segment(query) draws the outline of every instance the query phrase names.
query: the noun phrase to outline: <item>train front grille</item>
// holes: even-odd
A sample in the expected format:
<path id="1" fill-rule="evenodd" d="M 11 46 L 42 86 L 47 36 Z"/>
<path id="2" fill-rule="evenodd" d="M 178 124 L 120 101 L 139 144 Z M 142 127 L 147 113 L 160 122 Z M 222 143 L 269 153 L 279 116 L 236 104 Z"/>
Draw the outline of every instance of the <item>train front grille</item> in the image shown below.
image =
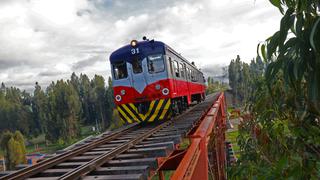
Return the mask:
<path id="1" fill-rule="evenodd" d="M 171 116 L 171 100 L 169 99 L 161 99 L 157 100 L 154 100 L 149 102 L 139 103 L 133 104 L 135 103 L 122 104 L 117 107 L 121 120 L 128 123 L 139 122 L 151 122 L 166 119 Z"/>

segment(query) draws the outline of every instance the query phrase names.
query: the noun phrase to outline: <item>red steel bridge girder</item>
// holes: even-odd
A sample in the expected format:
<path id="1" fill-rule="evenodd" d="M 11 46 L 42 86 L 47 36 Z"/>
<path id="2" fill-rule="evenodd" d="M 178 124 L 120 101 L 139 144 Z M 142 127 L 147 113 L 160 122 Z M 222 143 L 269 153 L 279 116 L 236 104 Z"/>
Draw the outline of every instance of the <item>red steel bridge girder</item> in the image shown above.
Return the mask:
<path id="1" fill-rule="evenodd" d="M 225 171 L 226 167 L 225 135 L 226 127 L 226 107 L 224 93 L 222 92 L 212 106 L 206 113 L 202 118 L 203 118 L 200 124 L 194 132 L 194 133 L 189 136 L 190 140 L 190 144 L 183 154 L 183 157 L 178 159 L 180 161 L 176 167 L 175 171 L 171 177 L 172 180 L 183 180 L 187 179 L 194 180 L 199 180 L 197 179 L 205 180 L 209 179 L 209 175 L 213 175 L 212 179 L 222 180 L 226 179 L 226 175 Z M 169 160 L 166 165 L 170 164 Z M 171 158 L 169 156 L 168 160 Z"/>

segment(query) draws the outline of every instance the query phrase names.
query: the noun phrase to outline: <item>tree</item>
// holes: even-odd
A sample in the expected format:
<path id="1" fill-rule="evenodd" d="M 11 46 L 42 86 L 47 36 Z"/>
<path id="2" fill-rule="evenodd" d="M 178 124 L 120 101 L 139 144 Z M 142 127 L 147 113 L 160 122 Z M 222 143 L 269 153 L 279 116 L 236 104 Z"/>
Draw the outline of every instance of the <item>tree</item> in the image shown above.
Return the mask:
<path id="1" fill-rule="evenodd" d="M 78 136 L 80 131 L 79 127 L 83 124 L 87 125 L 100 124 L 99 129 L 103 130 L 109 127 L 112 117 L 112 111 L 114 107 L 113 97 L 113 93 L 111 77 L 108 78 L 108 87 L 106 87 L 104 77 L 97 75 L 91 80 L 84 74 L 80 74 L 79 78 L 74 72 L 68 81 L 60 80 L 53 82 L 43 91 L 40 85 L 36 81 L 33 96 L 31 94 L 14 87 L 5 87 L 4 83 L 1 84 L 0 95 L 0 131 L 8 130 L 13 131 L 18 130 L 29 136 L 36 136 L 45 132 L 47 140 L 54 142 L 59 140 L 68 141 Z"/>
<path id="2" fill-rule="evenodd" d="M 24 141 L 24 139 L 22 135 L 19 131 L 16 131 L 15 134 L 10 133 L 12 132 L 7 131 L 2 134 L 0 144 L 1 144 L 1 148 L 5 151 L 5 156 L 6 166 L 7 166 L 9 170 L 13 170 L 18 164 L 26 163 L 26 159 L 25 154 L 26 156 L 26 151 Z"/>
<path id="3" fill-rule="evenodd" d="M 96 117 L 99 122 L 101 122 L 101 125 L 103 129 L 107 128 L 110 124 L 110 120 L 111 119 L 107 120 L 107 114 L 106 110 L 108 105 L 107 103 L 106 96 L 105 81 L 103 77 L 101 76 L 95 75 L 94 78 L 91 83 L 94 90 L 94 97 L 96 113 L 95 117 Z"/>
<path id="4" fill-rule="evenodd" d="M 298 1 L 284 0 L 270 0 L 271 3 L 278 8 L 283 15 L 280 25 L 280 30 L 266 40 L 266 42 L 259 45 L 259 56 L 263 58 L 266 69 L 262 78 L 255 78 L 251 87 L 256 87 L 253 91 L 251 99 L 251 118 L 241 124 L 238 140 L 240 147 L 240 157 L 236 166 L 231 169 L 230 177 L 241 179 L 245 178 L 254 179 L 319 179 L 320 165 L 320 132 L 319 123 L 320 115 L 319 111 L 320 99 L 320 40 L 320 31 L 319 2 L 314 0 L 309 1 L 305 0 Z M 259 58 L 254 64 L 259 70 L 262 66 Z M 250 72 L 255 72 L 253 67 Z"/>
<path id="5" fill-rule="evenodd" d="M 92 104 L 93 102 L 91 95 L 93 91 L 90 82 L 90 80 L 87 75 L 83 74 L 80 74 L 80 91 L 79 95 L 82 105 L 82 122 L 84 122 L 86 124 L 91 124 L 95 123 L 94 118 L 93 106 Z"/>
<path id="6" fill-rule="evenodd" d="M 6 167 L 11 167 L 11 163 L 12 163 L 10 159 L 10 151 L 8 149 L 8 144 L 9 140 L 13 137 L 13 135 L 10 131 L 6 131 L 2 133 L 0 141 L 1 148 L 4 152 L 4 158 L 6 163 Z"/>
<path id="7" fill-rule="evenodd" d="M 46 129 L 47 113 L 47 98 L 37 81 L 35 85 L 34 95 L 32 99 L 32 106 L 33 118 L 35 123 L 35 127 L 34 128 L 38 130 L 37 133 L 38 135 L 40 132 L 44 133 L 48 130 Z"/>
<path id="8" fill-rule="evenodd" d="M 51 84 L 48 89 L 48 107 L 49 111 L 48 116 L 49 117 L 46 126 L 48 131 L 47 135 L 48 139 L 52 141 L 56 141 L 60 138 L 65 139 L 63 140 L 69 141 L 73 138 L 77 137 L 79 134 L 79 123 L 81 108 L 81 103 L 78 95 L 76 91 L 73 86 L 69 83 L 62 81 L 64 80 L 59 80 L 56 84 L 54 83 Z"/>
<path id="9" fill-rule="evenodd" d="M 108 116 L 106 116 L 109 123 L 109 127 L 110 125 L 112 120 L 114 116 L 113 115 L 113 111 L 115 107 L 114 100 L 113 96 L 114 97 L 112 85 L 112 80 L 110 76 L 108 78 L 108 85 L 106 89 L 106 115 Z"/>

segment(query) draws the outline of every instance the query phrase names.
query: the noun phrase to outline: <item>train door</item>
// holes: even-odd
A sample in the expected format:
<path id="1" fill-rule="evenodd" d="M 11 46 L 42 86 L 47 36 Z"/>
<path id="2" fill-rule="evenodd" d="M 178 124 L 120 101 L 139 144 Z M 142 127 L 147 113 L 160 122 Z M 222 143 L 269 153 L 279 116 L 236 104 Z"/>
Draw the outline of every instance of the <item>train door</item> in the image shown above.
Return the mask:
<path id="1" fill-rule="evenodd" d="M 141 94 L 147 85 L 146 79 L 144 73 L 144 65 L 146 60 L 144 59 L 139 58 L 139 56 L 133 56 L 131 66 L 132 66 L 132 70 L 130 71 L 132 75 L 132 85 L 137 92 Z"/>
<path id="2" fill-rule="evenodd" d="M 177 94 L 179 94 L 179 87 L 178 89 L 179 85 L 178 84 L 180 76 L 179 65 L 179 63 L 175 60 L 173 61 L 174 73 L 175 78 L 174 81 L 175 91 L 174 95 L 176 98 Z"/>
<path id="3" fill-rule="evenodd" d="M 187 66 L 186 71 L 187 75 L 187 79 L 188 93 L 188 104 L 192 103 L 191 102 L 191 90 L 192 92 L 191 85 L 191 72 L 189 68 Z"/>
<path id="4" fill-rule="evenodd" d="M 172 57 L 169 57 L 169 61 L 170 71 L 170 76 L 169 76 L 171 80 L 172 78 L 171 84 L 172 82 L 172 86 L 171 89 L 172 87 L 172 92 L 175 93 L 176 91 L 175 77 L 173 61 L 171 58 Z"/>
<path id="5" fill-rule="evenodd" d="M 188 92 L 187 80 L 187 76 L 185 70 L 185 64 L 183 63 L 179 63 L 180 74 L 181 76 L 182 81 L 180 81 L 180 85 L 179 88 L 180 86 L 179 90 L 180 90 L 179 94 L 182 96 L 186 96 L 189 91 Z"/>

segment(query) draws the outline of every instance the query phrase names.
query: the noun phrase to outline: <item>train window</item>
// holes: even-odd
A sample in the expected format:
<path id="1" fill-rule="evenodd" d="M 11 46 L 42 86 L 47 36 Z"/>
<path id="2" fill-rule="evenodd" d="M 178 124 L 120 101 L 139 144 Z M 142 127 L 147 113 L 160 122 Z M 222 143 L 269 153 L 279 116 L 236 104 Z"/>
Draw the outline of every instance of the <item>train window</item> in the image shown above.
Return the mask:
<path id="1" fill-rule="evenodd" d="M 121 61 L 119 62 L 113 63 L 112 65 L 113 67 L 113 71 L 115 80 L 127 78 L 128 75 L 127 70 L 126 62 L 125 61 Z"/>
<path id="2" fill-rule="evenodd" d="M 180 66 L 181 76 L 183 78 L 185 78 L 185 70 L 183 69 L 185 69 L 183 64 L 181 63 L 180 62 Z"/>
<path id="3" fill-rule="evenodd" d="M 192 81 L 196 82 L 197 80 L 197 75 L 195 71 L 192 71 L 191 77 Z"/>
<path id="4" fill-rule="evenodd" d="M 174 67 L 175 75 L 176 77 L 180 77 L 179 69 L 179 65 L 177 61 L 174 61 Z"/>
<path id="5" fill-rule="evenodd" d="M 163 59 L 163 55 L 162 54 L 158 54 L 156 55 L 152 55 L 148 56 L 148 69 L 150 73 L 156 73 L 164 71 L 165 68 Z"/>
<path id="6" fill-rule="evenodd" d="M 141 73 L 143 71 L 142 66 L 142 61 L 138 58 L 140 57 L 137 56 L 133 57 L 132 63 L 133 73 L 138 74 L 136 73 Z"/>
<path id="7" fill-rule="evenodd" d="M 172 77 L 174 73 L 173 70 L 173 65 L 171 57 L 169 57 L 170 69 L 172 75 Z"/>
<path id="8" fill-rule="evenodd" d="M 186 75 L 188 80 L 190 80 L 190 70 L 187 66 L 186 70 L 186 74 L 188 75 Z"/>

